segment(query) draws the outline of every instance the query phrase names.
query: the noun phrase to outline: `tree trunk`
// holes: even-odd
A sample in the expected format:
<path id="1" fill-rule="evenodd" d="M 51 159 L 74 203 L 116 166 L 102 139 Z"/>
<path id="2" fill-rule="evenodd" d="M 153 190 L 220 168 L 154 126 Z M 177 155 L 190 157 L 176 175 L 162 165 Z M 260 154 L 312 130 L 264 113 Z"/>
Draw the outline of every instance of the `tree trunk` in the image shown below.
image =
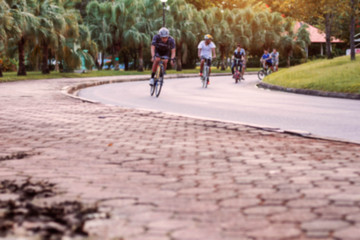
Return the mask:
<path id="1" fill-rule="evenodd" d="M 143 72 L 144 70 L 143 54 L 143 44 L 140 44 L 138 52 L 139 56 L 139 63 L 138 70 L 139 72 Z"/>
<path id="2" fill-rule="evenodd" d="M 127 53 L 124 54 L 124 59 L 125 71 L 128 71 L 129 69 L 129 58 Z"/>
<path id="3" fill-rule="evenodd" d="M 292 50 L 290 50 L 287 55 L 287 67 L 289 68 L 291 65 L 291 60 Z"/>
<path id="4" fill-rule="evenodd" d="M 332 58 L 331 47 L 331 35 L 332 17 L 332 13 L 327 13 L 325 17 L 325 24 L 326 42 L 326 54 L 328 59 L 330 59 Z"/>
<path id="5" fill-rule="evenodd" d="M 351 59 L 352 61 L 356 60 L 355 49 L 355 15 L 355 0 L 351 0 L 351 14 L 350 31 L 350 43 L 351 55 Z"/>
<path id="6" fill-rule="evenodd" d="M 176 70 L 178 71 L 182 71 L 182 41 L 179 41 L 179 44 L 177 44 L 176 49 L 176 53 L 177 63 Z"/>
<path id="7" fill-rule="evenodd" d="M 224 63 L 225 59 L 225 48 L 224 46 L 220 46 L 220 54 L 221 70 L 223 70 L 224 72 L 225 68 L 225 61 Z"/>
<path id="8" fill-rule="evenodd" d="M 19 40 L 18 45 L 19 63 L 18 76 L 26 76 L 25 60 L 25 55 L 24 51 L 25 41 L 24 37 L 21 37 L 20 42 Z"/>
<path id="9" fill-rule="evenodd" d="M 3 77 L 2 68 L 2 63 L 0 63 L 0 77 Z M 1 61 L 1 60 L 0 59 L 0 61 Z"/>
<path id="10" fill-rule="evenodd" d="M 100 70 L 102 70 L 104 65 L 104 62 L 105 58 L 104 60 L 105 56 L 105 52 L 102 52 L 101 62 L 100 66 Z"/>
<path id="11" fill-rule="evenodd" d="M 59 72 L 59 66 L 58 59 L 58 55 L 59 54 L 55 53 L 55 71 L 58 72 Z"/>
<path id="12" fill-rule="evenodd" d="M 43 41 L 42 46 L 42 64 L 41 69 L 42 67 L 42 74 L 49 74 L 50 72 L 48 62 L 48 57 L 49 53 L 48 44 L 46 41 Z"/>
<path id="13" fill-rule="evenodd" d="M 138 57 L 136 51 L 134 51 L 133 54 L 132 58 L 133 60 L 133 64 L 131 70 L 136 70 L 138 66 Z"/>

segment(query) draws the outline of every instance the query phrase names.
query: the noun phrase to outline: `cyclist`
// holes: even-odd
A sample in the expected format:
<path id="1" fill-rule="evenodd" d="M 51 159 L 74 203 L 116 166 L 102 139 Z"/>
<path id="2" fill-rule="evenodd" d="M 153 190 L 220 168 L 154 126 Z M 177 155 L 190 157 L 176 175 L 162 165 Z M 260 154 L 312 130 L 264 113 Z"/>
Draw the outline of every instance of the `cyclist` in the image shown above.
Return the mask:
<path id="1" fill-rule="evenodd" d="M 269 67 L 272 69 L 272 60 L 270 54 L 269 55 L 268 50 L 265 49 L 264 52 L 263 56 L 261 57 L 260 61 L 263 65 L 263 68 L 266 69 Z"/>
<path id="2" fill-rule="evenodd" d="M 204 40 L 201 41 L 198 46 L 198 57 L 199 57 L 201 61 L 200 66 L 200 77 L 202 77 L 203 73 L 203 69 L 204 63 L 206 59 L 216 58 L 216 54 L 215 50 L 216 46 L 215 45 L 212 41 L 213 37 L 209 34 L 207 34 L 204 36 Z M 210 75 L 211 69 L 210 67 L 209 76 Z M 210 66 L 211 66 L 211 60 L 210 62 Z"/>
<path id="3" fill-rule="evenodd" d="M 245 57 L 246 54 L 244 49 L 242 47 L 241 49 L 241 44 L 237 44 L 237 47 L 232 58 L 233 58 L 233 62 L 231 68 L 232 74 L 234 77 L 234 70 L 235 66 L 237 69 L 238 65 L 237 67 L 238 64 L 240 68 L 241 78 L 242 79 L 244 80 L 243 75 L 244 66 L 243 65 Z"/>
<path id="4" fill-rule="evenodd" d="M 152 41 L 151 48 L 151 60 L 153 63 L 151 76 L 149 84 L 154 86 L 154 78 L 157 67 L 160 62 L 161 58 L 166 58 L 163 60 L 164 68 L 166 71 L 168 60 L 168 58 L 171 51 L 171 64 L 173 67 L 174 63 L 175 55 L 176 51 L 175 46 L 175 41 L 169 34 L 169 30 L 164 27 L 160 29 L 158 34 L 154 36 Z"/>
<path id="5" fill-rule="evenodd" d="M 272 66 L 273 64 L 272 70 L 275 71 L 273 72 L 278 71 L 279 59 L 279 52 L 276 52 L 278 51 L 274 48 L 273 47 L 273 51 L 270 55 L 272 59 Z"/>

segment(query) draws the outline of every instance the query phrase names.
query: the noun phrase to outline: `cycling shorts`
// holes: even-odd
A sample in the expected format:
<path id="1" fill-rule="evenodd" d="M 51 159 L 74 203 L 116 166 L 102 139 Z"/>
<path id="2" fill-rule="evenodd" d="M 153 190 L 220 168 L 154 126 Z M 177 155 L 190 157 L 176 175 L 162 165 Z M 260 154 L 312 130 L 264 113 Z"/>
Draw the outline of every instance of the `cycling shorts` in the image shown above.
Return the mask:
<path id="1" fill-rule="evenodd" d="M 155 49 L 155 57 L 158 57 L 164 59 L 169 59 L 170 52 L 169 50 L 167 51 L 156 51 Z"/>
<path id="2" fill-rule="evenodd" d="M 273 66 L 272 62 L 270 62 L 266 61 L 265 64 L 270 67 Z"/>

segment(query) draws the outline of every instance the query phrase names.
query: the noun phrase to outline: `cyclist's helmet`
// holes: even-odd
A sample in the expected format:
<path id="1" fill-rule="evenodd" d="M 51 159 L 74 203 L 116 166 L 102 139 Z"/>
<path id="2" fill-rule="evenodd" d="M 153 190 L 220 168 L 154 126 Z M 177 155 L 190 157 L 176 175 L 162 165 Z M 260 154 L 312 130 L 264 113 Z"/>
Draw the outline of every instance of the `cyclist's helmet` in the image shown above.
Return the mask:
<path id="1" fill-rule="evenodd" d="M 160 37 L 163 37 L 161 38 L 165 37 L 169 37 L 169 30 L 167 28 L 163 27 L 159 30 L 159 33 Z"/>
<path id="2" fill-rule="evenodd" d="M 206 34 L 204 37 L 205 40 L 209 40 L 208 39 L 212 40 L 213 38 L 210 34 Z"/>

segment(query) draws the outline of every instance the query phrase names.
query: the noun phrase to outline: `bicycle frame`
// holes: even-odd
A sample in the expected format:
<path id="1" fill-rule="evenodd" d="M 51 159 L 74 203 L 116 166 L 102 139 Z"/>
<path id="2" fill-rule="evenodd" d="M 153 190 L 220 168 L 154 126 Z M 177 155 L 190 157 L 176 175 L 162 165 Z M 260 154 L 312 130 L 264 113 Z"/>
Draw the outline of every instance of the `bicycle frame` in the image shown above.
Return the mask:
<path id="1" fill-rule="evenodd" d="M 234 62 L 235 71 L 234 75 L 235 83 L 238 83 L 240 80 L 242 72 L 242 67 L 241 60 L 239 59 L 235 59 L 233 60 Z M 239 69 L 240 67 L 240 71 Z"/>
<path id="2" fill-rule="evenodd" d="M 163 85 L 164 71 L 165 70 L 164 67 L 163 60 L 168 58 L 161 58 L 159 64 L 158 64 L 154 80 L 154 85 L 150 87 L 150 95 L 153 96 L 155 92 L 155 95 L 157 97 L 159 97 Z"/>

